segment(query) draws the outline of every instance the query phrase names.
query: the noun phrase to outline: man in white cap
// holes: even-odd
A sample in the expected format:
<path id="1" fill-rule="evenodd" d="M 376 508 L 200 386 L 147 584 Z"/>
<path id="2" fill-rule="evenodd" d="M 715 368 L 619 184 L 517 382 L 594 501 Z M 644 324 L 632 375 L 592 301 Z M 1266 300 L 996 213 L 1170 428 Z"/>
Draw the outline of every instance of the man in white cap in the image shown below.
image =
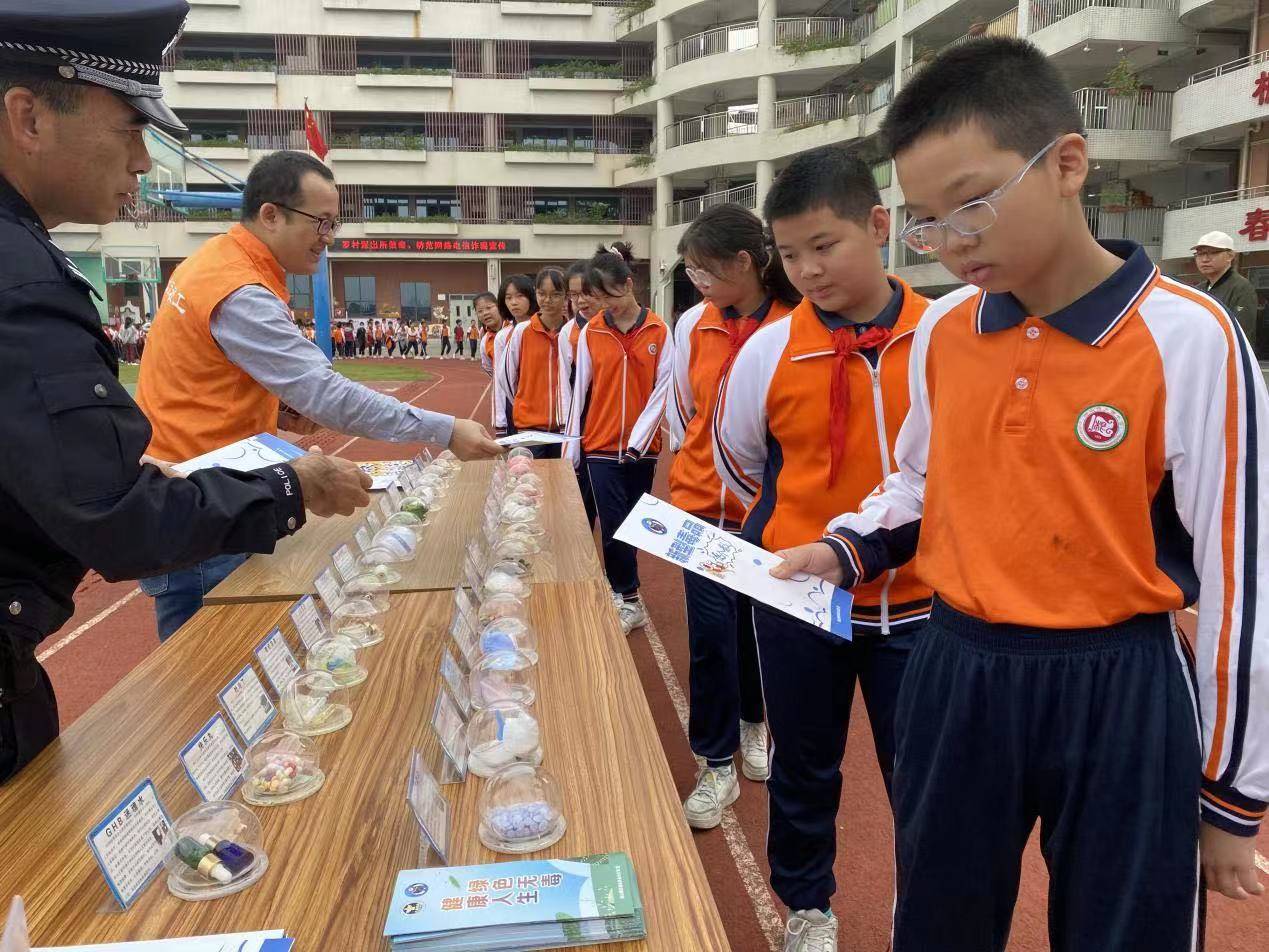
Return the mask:
<path id="1" fill-rule="evenodd" d="M 1255 351 L 1257 344 L 1256 338 L 1258 303 L 1256 291 L 1248 280 L 1238 272 L 1234 265 L 1235 256 L 1233 240 L 1228 234 L 1217 230 L 1202 235 L 1193 248 L 1195 262 L 1203 279 L 1196 286 L 1221 302 L 1229 313 L 1241 326 Z"/>

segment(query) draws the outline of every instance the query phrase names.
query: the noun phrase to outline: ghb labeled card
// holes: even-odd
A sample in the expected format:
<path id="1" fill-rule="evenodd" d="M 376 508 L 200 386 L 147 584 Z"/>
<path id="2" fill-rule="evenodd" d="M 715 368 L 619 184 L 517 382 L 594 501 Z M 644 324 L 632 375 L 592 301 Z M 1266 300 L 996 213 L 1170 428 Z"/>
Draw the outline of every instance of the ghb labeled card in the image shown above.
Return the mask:
<path id="1" fill-rule="evenodd" d="M 207 801 L 228 799 L 241 783 L 245 757 L 223 717 L 217 712 L 180 752 L 180 758 L 188 777 L 201 799 Z"/>
<path id="2" fill-rule="evenodd" d="M 127 909 L 162 869 L 166 851 L 166 838 L 171 825 L 171 818 L 159 797 L 150 778 L 146 778 L 135 788 L 88 833 L 87 841 L 113 896 L 123 909 Z"/>
<path id="3" fill-rule="evenodd" d="M 648 494 L 644 494 L 614 534 L 615 538 L 716 582 L 844 640 L 852 639 L 851 610 L 854 601 L 850 593 L 818 577 L 803 573 L 789 580 L 775 579 L 769 570 L 780 563 L 780 558 Z"/>

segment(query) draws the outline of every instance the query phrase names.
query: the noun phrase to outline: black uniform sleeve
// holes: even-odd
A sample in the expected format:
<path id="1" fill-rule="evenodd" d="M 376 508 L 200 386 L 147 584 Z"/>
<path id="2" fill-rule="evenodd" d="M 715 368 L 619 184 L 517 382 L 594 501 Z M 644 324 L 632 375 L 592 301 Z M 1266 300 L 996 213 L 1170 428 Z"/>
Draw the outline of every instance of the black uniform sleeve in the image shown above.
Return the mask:
<path id="1" fill-rule="evenodd" d="M 139 463 L 152 435 L 149 422 L 113 373 L 113 363 L 99 328 L 85 323 L 84 310 L 93 311 L 81 288 L 61 281 L 40 281 L 0 290 L 0 486 L 61 549 L 110 580 L 137 578 L 176 569 L 222 553 L 271 552 L 278 538 L 298 529 L 304 522 L 303 499 L 295 472 L 284 464 L 248 474 L 216 469 L 199 472 L 186 479 L 167 477 L 156 467 Z"/>

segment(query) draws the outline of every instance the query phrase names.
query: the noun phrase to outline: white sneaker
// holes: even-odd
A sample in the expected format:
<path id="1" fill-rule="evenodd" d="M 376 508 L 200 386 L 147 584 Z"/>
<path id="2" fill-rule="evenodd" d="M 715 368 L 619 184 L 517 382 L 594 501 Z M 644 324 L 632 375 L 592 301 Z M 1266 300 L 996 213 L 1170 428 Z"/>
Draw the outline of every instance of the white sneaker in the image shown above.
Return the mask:
<path id="1" fill-rule="evenodd" d="M 635 628 L 642 627 L 647 624 L 648 619 L 645 607 L 641 598 L 637 597 L 634 601 L 627 601 L 623 598 L 617 609 L 620 622 L 624 632 L 629 635 Z"/>
<path id="2" fill-rule="evenodd" d="M 719 767 L 702 766 L 698 772 L 695 788 L 684 802 L 685 819 L 692 828 L 704 830 L 716 828 L 721 821 L 723 810 L 735 802 L 741 795 L 734 764 L 727 764 Z"/>
<path id="3" fill-rule="evenodd" d="M 768 733 L 764 722 L 751 723 L 743 720 L 740 723 L 740 747 L 742 771 L 747 779 L 758 782 L 765 782 L 769 776 Z"/>
<path id="4" fill-rule="evenodd" d="M 838 920 L 831 912 L 827 915 L 818 910 L 800 910 L 791 912 L 786 924 L 784 952 L 837 952 Z"/>

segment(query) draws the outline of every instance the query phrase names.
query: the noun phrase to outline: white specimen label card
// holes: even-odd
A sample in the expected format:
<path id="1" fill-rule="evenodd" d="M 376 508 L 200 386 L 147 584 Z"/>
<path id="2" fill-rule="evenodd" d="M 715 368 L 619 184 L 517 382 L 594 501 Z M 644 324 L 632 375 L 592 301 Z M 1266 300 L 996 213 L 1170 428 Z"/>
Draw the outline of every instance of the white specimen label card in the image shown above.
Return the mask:
<path id="1" fill-rule="evenodd" d="M 354 537 L 357 544 L 364 553 L 371 545 L 373 532 L 366 521 L 356 530 Z"/>
<path id="2" fill-rule="evenodd" d="M 241 782 L 244 754 L 221 714 L 216 713 L 180 752 L 180 758 L 187 774 L 197 793 L 205 801 L 228 799 Z"/>
<path id="3" fill-rule="evenodd" d="M 340 583 L 334 569 L 329 567 L 320 572 L 314 581 L 314 586 L 328 612 L 332 612 L 338 607 L 342 600 L 340 592 Z"/>
<path id="4" fill-rule="evenodd" d="M 305 648 L 310 650 L 317 641 L 326 636 L 327 630 L 312 596 L 304 596 L 289 610 L 291 619 Z"/>
<path id="5" fill-rule="evenodd" d="M 449 843 L 449 808 L 437 782 L 425 764 L 421 752 L 415 748 L 412 753 L 410 772 L 407 791 L 407 800 L 422 833 L 443 864 L 447 862 Z"/>
<path id="6" fill-rule="evenodd" d="M 171 825 L 171 818 L 158 796 L 151 779 L 147 777 L 134 789 L 87 834 L 87 841 L 114 897 L 125 910 L 135 900 L 163 867 L 166 837 Z"/>
<path id="7" fill-rule="evenodd" d="M 335 567 L 345 583 L 350 581 L 355 577 L 363 572 L 359 564 L 356 556 L 349 544 L 345 543 L 332 550 L 332 559 Z M 370 545 L 370 530 L 364 525 L 358 529 L 356 544 L 362 545 L 360 534 L 365 531 L 365 542 L 362 550 Z"/>
<path id="8" fill-rule="evenodd" d="M 371 529 L 372 533 L 376 533 L 382 528 L 383 524 L 382 520 L 378 512 L 372 508 L 367 511 L 366 521 Z"/>
<path id="9" fill-rule="evenodd" d="M 394 511 L 399 510 L 402 497 L 399 487 L 394 483 L 390 483 L 386 489 L 387 496 Z"/>
<path id="10" fill-rule="evenodd" d="M 384 519 L 391 517 L 394 511 L 392 501 L 387 495 L 379 496 L 378 507 Z"/>
<path id="11" fill-rule="evenodd" d="M 462 714 L 465 718 L 470 715 L 471 707 L 469 688 L 449 648 L 445 647 L 440 664 L 440 673 L 459 707 Z"/>
<path id="12" fill-rule="evenodd" d="M 456 704 L 443 686 L 438 693 L 431 719 L 431 725 L 441 745 L 443 751 L 460 781 L 466 777 L 467 755 L 463 718 Z"/>
<path id="13" fill-rule="evenodd" d="M 280 697 L 283 690 L 299 672 L 301 668 L 280 628 L 276 626 L 260 643 L 253 651 L 276 694 Z"/>
<path id="14" fill-rule="evenodd" d="M 256 672 L 251 666 L 247 664 L 218 695 L 220 701 L 235 727 L 248 746 L 258 740 L 276 716 L 276 710 Z"/>
<path id="15" fill-rule="evenodd" d="M 845 640 L 852 638 L 851 613 L 853 599 L 850 593 L 818 577 L 803 573 L 789 580 L 774 579 L 768 572 L 782 561 L 778 557 L 648 494 L 644 494 L 613 536 L 618 539 L 741 593 L 753 599 Z"/>

